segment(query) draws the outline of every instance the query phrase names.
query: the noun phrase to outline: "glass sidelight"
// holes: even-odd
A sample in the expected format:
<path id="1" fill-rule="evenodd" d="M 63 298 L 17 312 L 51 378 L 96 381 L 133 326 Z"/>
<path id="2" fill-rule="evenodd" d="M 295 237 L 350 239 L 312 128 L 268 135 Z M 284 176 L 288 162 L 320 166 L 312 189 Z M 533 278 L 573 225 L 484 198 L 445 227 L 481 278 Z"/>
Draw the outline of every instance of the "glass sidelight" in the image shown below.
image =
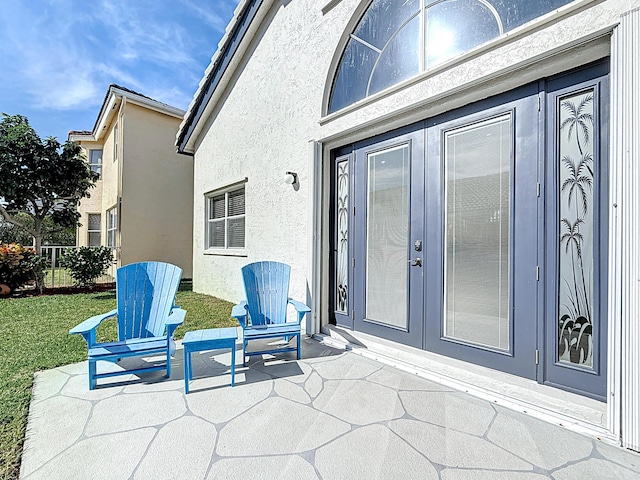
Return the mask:
<path id="1" fill-rule="evenodd" d="M 596 169 L 594 163 L 595 142 L 594 121 L 594 88 L 557 98 L 558 155 L 559 169 L 558 181 L 559 255 L 558 344 L 557 361 L 591 368 L 593 364 L 594 306 L 594 173 Z"/>
<path id="2" fill-rule="evenodd" d="M 366 309 L 365 316 L 367 320 L 404 330 L 408 330 L 408 272 L 407 249 L 409 238 L 409 216 L 410 146 L 407 144 L 367 154 L 368 171 L 366 242 Z"/>
<path id="3" fill-rule="evenodd" d="M 336 217 L 335 221 L 336 247 L 336 274 L 335 311 L 344 314 L 348 314 L 348 310 L 350 306 L 348 302 L 349 294 L 349 209 L 350 202 L 349 181 L 349 156 L 337 160 L 336 169 Z"/>
<path id="4" fill-rule="evenodd" d="M 545 289 L 545 346 L 544 382 L 602 400 L 606 399 L 607 330 L 606 325 L 607 313 L 608 167 L 608 129 L 609 109 L 608 62 L 604 61 L 549 81 L 547 101 L 547 177 L 545 221 L 547 249 L 545 253 L 546 266 Z"/>
<path id="5" fill-rule="evenodd" d="M 510 239 L 511 225 L 510 216 L 512 147 L 513 143 L 511 113 L 492 119 L 444 132 L 445 263 L 444 336 L 448 338 L 500 350 L 510 350 Z"/>

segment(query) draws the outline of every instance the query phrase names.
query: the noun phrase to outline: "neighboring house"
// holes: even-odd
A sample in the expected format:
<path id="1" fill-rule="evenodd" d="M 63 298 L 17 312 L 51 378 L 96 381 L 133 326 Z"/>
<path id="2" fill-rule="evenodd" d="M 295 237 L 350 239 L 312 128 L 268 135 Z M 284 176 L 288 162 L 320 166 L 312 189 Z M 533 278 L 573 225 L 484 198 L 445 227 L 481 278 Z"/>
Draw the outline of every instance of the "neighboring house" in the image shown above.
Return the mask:
<path id="1" fill-rule="evenodd" d="M 242 0 L 187 112 L 175 141 L 179 151 L 194 156 L 194 289 L 236 301 L 243 296 L 240 266 L 264 258 L 292 264 L 291 297 L 306 297 L 312 308 L 305 331 L 343 339 L 436 379 L 541 417 L 640 451 L 640 301 L 640 221 L 640 144 L 636 138 L 640 129 L 640 0 L 509 0 L 452 0 L 421 2 L 414 0 L 323 0 L 304 2 Z"/>
<path id="2" fill-rule="evenodd" d="M 79 207 L 81 225 L 77 233 L 77 245 L 108 246 L 116 251 L 117 267 L 139 261 L 156 260 L 176 264 L 184 270 L 183 277 L 190 278 L 192 270 L 193 159 L 176 154 L 173 142 L 184 111 L 162 103 L 120 86 L 110 85 L 92 131 L 71 131 L 68 139 L 80 144 L 92 169 L 101 174 L 96 186 L 91 191 L 91 197 L 82 201 Z"/>

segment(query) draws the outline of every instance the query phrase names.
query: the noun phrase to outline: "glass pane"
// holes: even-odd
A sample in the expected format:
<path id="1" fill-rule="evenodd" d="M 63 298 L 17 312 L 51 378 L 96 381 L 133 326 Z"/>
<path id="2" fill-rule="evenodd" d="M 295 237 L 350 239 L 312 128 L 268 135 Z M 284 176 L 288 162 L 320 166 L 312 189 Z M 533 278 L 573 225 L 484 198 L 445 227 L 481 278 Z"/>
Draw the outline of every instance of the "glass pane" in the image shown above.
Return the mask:
<path id="1" fill-rule="evenodd" d="M 116 231 L 114 230 L 108 230 L 107 233 L 107 246 L 113 248 L 115 248 L 116 244 Z"/>
<path id="2" fill-rule="evenodd" d="M 102 162 L 102 150 L 90 150 L 90 164 L 95 165 L 100 165 Z"/>
<path id="3" fill-rule="evenodd" d="M 336 247 L 337 251 L 336 262 L 336 303 L 335 308 L 336 312 L 346 313 L 349 307 L 348 302 L 348 282 L 349 260 L 348 252 L 349 230 L 349 160 L 347 159 L 337 163 L 336 216 Z"/>
<path id="4" fill-rule="evenodd" d="M 99 214 L 89 214 L 88 217 L 88 230 L 99 231 L 100 231 L 101 227 L 101 215 Z"/>
<path id="5" fill-rule="evenodd" d="M 426 62 L 426 67 L 429 68 L 470 50 L 500 35 L 501 31 L 501 22 L 490 8 L 476 0 L 447 0 L 427 8 L 426 15 L 426 36 L 425 40 Z"/>
<path id="6" fill-rule="evenodd" d="M 245 214 L 245 197 L 244 188 L 231 192 L 228 195 L 229 206 L 228 207 L 228 216 L 241 215 Z"/>
<path id="7" fill-rule="evenodd" d="M 419 45 L 420 19 L 417 15 L 405 26 L 383 51 L 372 75 L 368 93 L 370 95 L 398 83 L 419 73 Z"/>
<path id="8" fill-rule="evenodd" d="M 89 232 L 88 235 L 88 245 L 91 246 L 100 246 L 101 244 L 101 237 L 100 232 Z"/>
<path id="9" fill-rule="evenodd" d="M 371 4 L 356 28 L 354 32 L 354 35 L 377 48 L 382 50 L 393 34 L 413 15 L 419 12 L 420 4 L 420 0 L 408 0 L 404 1 L 392 0 L 374 0 Z"/>
<path id="10" fill-rule="evenodd" d="M 222 220 L 210 221 L 208 227 L 209 225 L 208 238 L 209 240 L 208 244 L 208 248 L 225 248 L 225 221 L 223 218 Z"/>
<path id="11" fill-rule="evenodd" d="M 245 239 L 245 217 L 236 217 L 227 219 L 228 227 L 228 248 L 243 248 Z"/>
<path id="12" fill-rule="evenodd" d="M 216 219 L 225 217 L 225 194 L 210 198 L 209 215 L 209 219 Z"/>
<path id="13" fill-rule="evenodd" d="M 559 184 L 558 212 L 559 218 L 559 346 L 558 355 L 559 361 L 593 367 L 593 340 L 594 288 L 594 202 L 593 198 L 595 137 L 594 126 L 594 89 L 560 98 L 557 107 L 558 152 Z"/>
<path id="14" fill-rule="evenodd" d="M 109 210 L 107 214 L 108 216 L 108 229 L 115 229 L 117 225 L 117 213 L 115 208 L 110 210 Z"/>
<path id="15" fill-rule="evenodd" d="M 408 271 L 409 197 L 410 163 L 409 146 L 405 145 L 368 155 L 368 178 L 366 264 L 366 319 L 403 329 L 407 328 Z"/>
<path id="16" fill-rule="evenodd" d="M 534 1 L 528 0 L 521 0 L 517 1 L 511 0 L 488 0 L 488 3 L 492 5 L 498 13 L 504 25 L 504 31 L 508 31 L 538 17 L 569 3 L 574 0 L 538 0 Z"/>
<path id="17" fill-rule="evenodd" d="M 510 198 L 512 137 L 511 132 L 511 115 L 505 116 L 445 133 L 445 223 L 446 227 L 445 250 L 445 337 L 504 350 L 510 347 L 509 301 L 510 297 Z"/>
<path id="18" fill-rule="evenodd" d="M 367 86 L 372 69 L 379 55 L 378 53 L 369 47 L 351 38 L 346 48 L 335 78 L 329 106 L 329 112 L 334 112 L 351 104 L 365 97 L 366 96 Z"/>

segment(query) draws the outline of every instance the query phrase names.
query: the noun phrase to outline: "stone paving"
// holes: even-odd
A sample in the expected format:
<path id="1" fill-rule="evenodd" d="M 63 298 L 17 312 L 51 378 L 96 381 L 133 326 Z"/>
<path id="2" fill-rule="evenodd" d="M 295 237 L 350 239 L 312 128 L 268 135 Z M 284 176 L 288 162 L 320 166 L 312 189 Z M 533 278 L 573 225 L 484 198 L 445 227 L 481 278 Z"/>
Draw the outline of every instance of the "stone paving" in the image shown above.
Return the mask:
<path id="1" fill-rule="evenodd" d="M 303 359 L 253 359 L 247 368 L 237 367 L 235 388 L 229 387 L 229 353 L 205 352 L 193 355 L 194 378 L 189 395 L 184 394 L 181 348 L 174 359 L 172 379 L 166 379 L 158 371 L 141 377 L 125 376 L 89 392 L 86 361 L 36 374 L 20 478 L 34 479 L 352 479 L 499 480 L 640 479 L 640 455 L 501 407 L 349 352 L 333 349 L 311 339 L 303 340 Z"/>

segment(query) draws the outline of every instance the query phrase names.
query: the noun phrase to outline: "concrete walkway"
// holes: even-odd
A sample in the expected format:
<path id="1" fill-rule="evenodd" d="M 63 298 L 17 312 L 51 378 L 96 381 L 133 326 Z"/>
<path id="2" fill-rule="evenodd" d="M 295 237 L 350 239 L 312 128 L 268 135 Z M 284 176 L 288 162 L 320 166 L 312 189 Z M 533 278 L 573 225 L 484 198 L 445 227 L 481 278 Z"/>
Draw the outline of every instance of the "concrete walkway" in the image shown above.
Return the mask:
<path id="1" fill-rule="evenodd" d="M 303 360 L 252 360 L 247 368 L 237 368 L 235 388 L 229 387 L 229 353 L 205 352 L 193 356 L 194 379 L 190 394 L 185 396 L 181 348 L 174 359 L 171 380 L 155 372 L 142 377 L 118 377 L 98 382 L 105 386 L 90 392 L 87 386 L 87 363 L 74 364 L 36 374 L 20 478 L 31 479 L 296 479 L 436 479 L 445 480 L 640 479 L 640 455 L 615 447 L 473 397 L 354 354 L 328 347 L 310 338 L 303 341 Z"/>

